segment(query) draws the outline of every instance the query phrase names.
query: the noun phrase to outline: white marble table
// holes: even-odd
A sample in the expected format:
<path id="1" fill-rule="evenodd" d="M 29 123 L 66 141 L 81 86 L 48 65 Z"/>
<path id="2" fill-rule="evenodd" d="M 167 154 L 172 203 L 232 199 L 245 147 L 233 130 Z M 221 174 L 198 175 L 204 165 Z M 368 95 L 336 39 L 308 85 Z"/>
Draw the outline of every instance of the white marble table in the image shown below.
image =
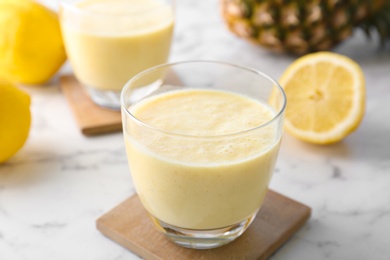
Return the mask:
<path id="1" fill-rule="evenodd" d="M 139 259 L 135 255 L 100 234 L 95 227 L 95 219 L 134 193 L 134 189 L 127 164 L 121 132 L 92 138 L 83 136 L 78 129 L 70 110 L 58 86 L 58 75 L 49 85 L 26 88 L 32 97 L 32 127 L 28 141 L 22 150 L 5 164 L 0 166 L 0 260 L 52 260 L 79 259 L 114 260 Z M 312 207 L 313 211 L 312 217 L 304 228 L 300 231 L 271 258 L 275 259 L 390 259 L 390 51 L 379 52 L 375 42 L 366 42 L 361 34 L 357 34 L 334 51 L 350 56 L 362 65 L 367 81 L 367 106 L 365 118 L 357 131 L 340 143 L 330 146 L 315 146 L 303 143 L 285 134 L 271 188 Z M 272 54 L 237 38 L 228 32 L 221 20 L 216 0 L 204 1 L 179 0 L 177 10 L 177 25 L 171 60 L 206 59 L 229 61 L 256 68 L 278 78 L 294 57 Z M 70 71 L 69 64 L 60 73 Z"/>

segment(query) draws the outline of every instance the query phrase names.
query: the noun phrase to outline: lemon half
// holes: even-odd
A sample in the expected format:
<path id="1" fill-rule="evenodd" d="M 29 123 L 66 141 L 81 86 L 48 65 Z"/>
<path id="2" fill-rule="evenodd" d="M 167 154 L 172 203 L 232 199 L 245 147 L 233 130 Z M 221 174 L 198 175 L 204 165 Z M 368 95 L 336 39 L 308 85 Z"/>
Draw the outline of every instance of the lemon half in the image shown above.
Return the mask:
<path id="1" fill-rule="evenodd" d="M 337 142 L 343 139 L 358 127 L 363 117 L 365 109 L 365 81 L 363 73 L 359 65 L 351 59 L 342 55 L 329 52 L 321 52 L 313 54 L 308 54 L 298 59 L 289 66 L 280 79 L 280 83 L 284 89 L 287 97 L 287 103 L 285 118 L 285 128 L 288 133 L 302 140 L 318 144 L 328 144 Z"/>

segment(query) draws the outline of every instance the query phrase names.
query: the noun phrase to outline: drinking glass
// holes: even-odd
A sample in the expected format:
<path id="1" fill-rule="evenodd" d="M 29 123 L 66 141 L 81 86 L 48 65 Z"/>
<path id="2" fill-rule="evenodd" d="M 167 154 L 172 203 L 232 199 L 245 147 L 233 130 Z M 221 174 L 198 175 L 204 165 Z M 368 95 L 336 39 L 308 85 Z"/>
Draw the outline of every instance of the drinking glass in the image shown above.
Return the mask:
<path id="1" fill-rule="evenodd" d="M 174 24 L 174 0 L 65 0 L 61 0 L 59 16 L 66 51 L 76 77 L 82 83 L 90 97 L 99 106 L 120 110 L 120 91 L 129 78 L 150 67 L 167 62 L 169 55 Z"/>
<path id="2" fill-rule="evenodd" d="M 176 244 L 186 247 L 198 249 L 206 249 L 221 246 L 239 237 L 248 227 L 255 217 L 264 200 L 274 168 L 282 135 L 286 100 L 284 92 L 277 82 L 262 72 L 249 68 L 217 61 L 187 61 L 157 66 L 140 73 L 128 81 L 122 91 L 121 100 L 124 136 L 130 169 L 136 190 L 143 205 L 157 228 Z M 214 130 L 216 124 L 220 129 Z M 204 108 L 199 109 L 200 103 Z M 241 105 L 242 99 L 245 105 Z"/>

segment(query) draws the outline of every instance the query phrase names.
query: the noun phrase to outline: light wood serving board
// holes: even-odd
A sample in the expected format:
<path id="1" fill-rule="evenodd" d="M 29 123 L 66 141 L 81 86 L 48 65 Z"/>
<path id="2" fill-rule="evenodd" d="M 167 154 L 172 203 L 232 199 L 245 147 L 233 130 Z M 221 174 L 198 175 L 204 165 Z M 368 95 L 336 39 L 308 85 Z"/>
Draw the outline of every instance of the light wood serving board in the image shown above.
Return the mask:
<path id="1" fill-rule="evenodd" d="M 103 134 L 120 131 L 122 130 L 121 114 L 119 110 L 117 111 L 103 108 L 93 103 L 93 102 L 84 91 L 80 82 L 72 75 L 65 75 L 60 78 L 60 83 L 62 91 L 65 96 L 72 111 L 76 121 L 80 129 L 83 134 L 89 136 Z"/>
<path id="2" fill-rule="evenodd" d="M 171 242 L 154 227 L 151 220 L 142 205 L 137 195 L 132 196 L 107 213 L 102 216 L 96 221 L 97 229 L 109 238 L 135 253 L 145 259 L 157 260 L 168 259 L 172 260 L 177 259 L 183 260 L 190 259 L 214 260 L 239 259 L 267 259 L 273 254 L 296 232 L 304 225 L 309 218 L 311 213 L 311 209 L 300 203 L 273 191 L 269 190 L 266 197 L 263 205 L 254 221 L 243 235 L 231 243 L 216 249 L 204 250 L 197 250 L 184 248 L 176 245 Z"/>
<path id="3" fill-rule="evenodd" d="M 98 106 L 92 101 L 84 90 L 82 84 L 78 81 L 74 75 L 65 75 L 60 78 L 60 84 L 62 91 L 65 96 L 72 111 L 76 121 L 82 133 L 88 136 L 97 135 L 121 131 L 122 127 L 121 114 L 119 110 L 118 111 L 112 110 Z M 164 79 L 164 83 L 168 85 L 181 85 L 181 80 L 173 71 L 169 71 Z"/>

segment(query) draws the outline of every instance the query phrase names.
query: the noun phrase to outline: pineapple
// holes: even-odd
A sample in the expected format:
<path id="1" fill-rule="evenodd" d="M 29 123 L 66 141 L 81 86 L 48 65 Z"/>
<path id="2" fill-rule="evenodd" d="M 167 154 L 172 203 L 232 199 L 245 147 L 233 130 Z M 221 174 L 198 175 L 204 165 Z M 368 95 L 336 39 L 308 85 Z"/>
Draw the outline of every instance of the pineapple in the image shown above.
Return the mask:
<path id="1" fill-rule="evenodd" d="M 241 37 L 277 52 L 286 52 L 301 55 L 310 52 L 329 50 L 349 37 L 357 26 L 363 28 L 369 36 L 371 28 L 376 28 L 380 35 L 383 44 L 390 36 L 390 0 L 267 0 L 220 0 L 223 17 L 232 32 Z"/>

